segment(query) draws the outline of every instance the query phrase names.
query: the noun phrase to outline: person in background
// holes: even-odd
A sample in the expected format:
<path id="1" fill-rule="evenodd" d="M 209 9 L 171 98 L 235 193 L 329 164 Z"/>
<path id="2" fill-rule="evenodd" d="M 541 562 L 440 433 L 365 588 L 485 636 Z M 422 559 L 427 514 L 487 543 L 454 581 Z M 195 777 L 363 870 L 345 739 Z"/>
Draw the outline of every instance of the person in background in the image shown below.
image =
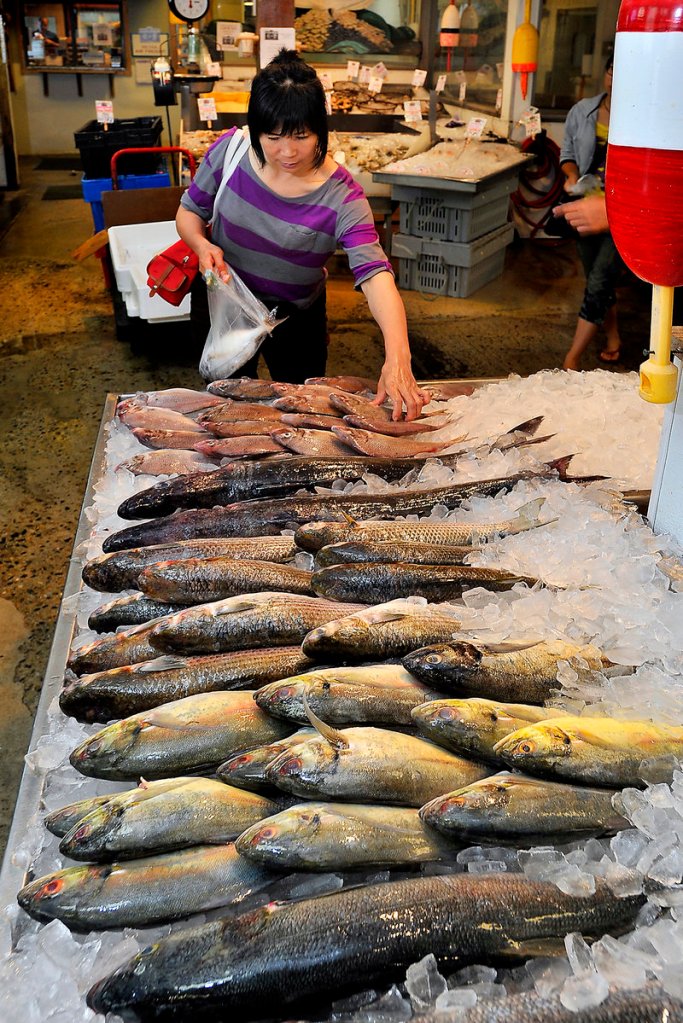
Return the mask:
<path id="1" fill-rule="evenodd" d="M 582 355 L 603 325 L 607 337 L 607 344 L 597 357 L 606 364 L 619 361 L 621 345 L 617 321 L 615 288 L 625 268 L 607 227 L 598 233 L 579 232 L 577 246 L 586 275 L 586 286 L 572 343 L 563 363 L 563 369 L 580 370 Z M 565 134 L 560 156 L 561 168 L 565 176 L 565 192 L 576 194 L 589 175 L 595 180 L 595 198 L 604 197 L 604 182 L 612 83 L 612 58 L 605 68 L 604 91 L 598 96 L 582 100 L 571 108 L 566 120 Z M 556 208 L 555 215 L 563 216 L 574 227 L 572 208 L 577 207 L 577 216 L 582 219 L 578 209 L 587 200 L 580 200 Z"/>
<path id="2" fill-rule="evenodd" d="M 46 53 L 54 53 L 60 46 L 59 37 L 49 29 L 48 17 L 40 17 L 38 29 L 34 31 L 33 36 L 43 41 L 45 46 Z"/>
<path id="3" fill-rule="evenodd" d="M 377 404 L 391 398 L 397 420 L 405 403 L 406 417 L 413 420 L 430 397 L 418 388 L 412 373 L 405 312 L 388 259 L 380 247 L 369 202 L 350 174 L 327 154 L 328 128 L 323 86 L 314 71 L 293 51 L 282 50 L 270 64 L 256 75 L 252 84 L 247 120 L 251 145 L 238 163 L 214 210 L 214 199 L 221 183 L 224 155 L 233 133 L 227 132 L 208 151 L 192 184 L 183 196 L 176 220 L 179 236 L 198 254 L 200 271 L 192 290 L 192 312 L 198 337 L 206 338 L 209 324 L 205 285 L 201 275 L 210 270 L 226 281 L 231 266 L 268 309 L 277 306 L 277 317 L 288 316 L 263 343 L 261 350 L 273 379 L 296 383 L 325 373 L 327 346 L 325 265 L 339 246 L 345 250 L 356 284 L 363 292 L 384 339 L 385 357 L 377 388 Z M 258 355 L 239 371 L 255 377 Z M 213 217 L 210 238 L 206 223 Z"/>

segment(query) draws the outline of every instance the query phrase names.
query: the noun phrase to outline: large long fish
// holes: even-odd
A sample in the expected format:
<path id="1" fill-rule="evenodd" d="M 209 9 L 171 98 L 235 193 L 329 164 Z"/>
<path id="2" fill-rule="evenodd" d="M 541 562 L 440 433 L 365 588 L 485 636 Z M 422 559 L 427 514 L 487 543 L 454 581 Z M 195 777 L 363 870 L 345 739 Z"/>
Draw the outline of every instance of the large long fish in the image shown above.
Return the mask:
<path id="1" fill-rule="evenodd" d="M 294 727 L 264 714 L 253 701 L 253 690 L 194 695 L 118 721 L 91 736 L 74 749 L 70 756 L 71 765 L 84 775 L 117 780 L 153 779 L 173 777 L 187 772 L 202 773 L 213 770 L 230 756 L 250 747 L 264 744 L 291 733 Z"/>
<path id="2" fill-rule="evenodd" d="M 590 785 L 621 787 L 643 785 L 644 774 L 649 781 L 670 782 L 674 771 L 683 756 L 683 727 L 668 726 L 651 722 L 592 717 L 564 716 L 524 727 L 508 735 L 496 744 L 494 751 L 508 766 L 531 774 L 550 775 Z"/>
<path id="3" fill-rule="evenodd" d="M 628 821 L 613 808 L 614 789 L 591 788 L 541 780 L 518 774 L 502 772 L 431 800 L 420 809 L 420 816 L 425 823 L 454 840 L 466 842 L 545 844 L 552 840 L 574 840 L 613 833 L 629 826 Z"/>
<path id="4" fill-rule="evenodd" d="M 349 516 L 355 520 L 356 516 L 348 513 L 345 521 L 339 521 L 342 516 L 337 515 L 330 521 L 310 521 L 296 529 L 295 540 L 299 547 L 314 552 L 325 546 L 346 541 L 356 541 L 425 542 L 432 545 L 441 544 L 447 546 L 474 546 L 493 537 L 515 534 L 541 525 L 538 517 L 545 498 L 537 498 L 520 507 L 511 518 L 492 522 L 471 522 L 434 520 L 430 521 L 391 521 L 391 514 L 384 512 L 376 514 L 376 518 L 390 520 L 365 522 L 349 521 Z"/>
<path id="5" fill-rule="evenodd" d="M 359 610 L 359 605 L 343 604 L 308 596 L 271 592 L 263 592 L 228 598 L 224 600 L 185 609 L 158 622 L 159 628 L 153 630 L 152 643 L 158 650 L 174 652 L 199 653 L 224 652 L 234 650 L 294 644 L 301 642 L 310 630 L 339 617 Z"/>
<path id="6" fill-rule="evenodd" d="M 382 728 L 368 727 L 355 727 L 338 730 L 315 721 L 316 726 L 323 733 L 306 741 L 292 750 L 283 751 L 267 768 L 266 777 L 279 788 L 300 797 L 358 802 L 386 803 L 418 807 L 443 792 L 458 788 L 487 776 L 491 772 L 488 767 L 460 757 L 422 738 Z"/>
<path id="7" fill-rule="evenodd" d="M 138 585 L 141 591 L 155 603 L 167 602 L 164 609 L 157 612 L 157 616 L 179 610 L 178 605 L 189 605 L 205 603 L 252 592 L 277 591 L 312 595 L 311 572 L 286 565 L 254 560 L 244 561 L 220 557 L 158 562 L 143 569 L 138 576 Z"/>
<path id="8" fill-rule="evenodd" d="M 252 500 L 209 509 L 192 509 L 126 528 L 108 536 L 102 546 L 105 552 L 153 543 L 212 536 L 246 536 L 274 534 L 292 525 L 319 521 L 348 523 L 349 519 L 388 519 L 411 514 L 427 514 L 438 504 L 454 510 L 472 495 L 491 496 L 510 489 L 524 476 L 522 472 L 513 476 L 423 490 L 395 488 L 391 493 L 340 494 L 331 496 L 317 494 Z M 431 526 L 433 532 L 413 533 L 413 538 L 432 540 L 433 536 L 440 536 L 449 544 L 477 543 L 493 536 L 519 532 L 540 525 L 537 517 L 545 498 L 538 498 L 519 508 L 513 518 L 497 522 L 473 523 L 438 522 L 407 524 Z"/>
<path id="9" fill-rule="evenodd" d="M 334 564 L 393 563 L 403 562 L 411 564 L 446 565 L 464 565 L 466 557 L 481 548 L 471 545 L 444 545 L 435 543 L 364 539 L 360 539 L 328 544 L 317 551 L 315 559 L 316 568 L 323 568 Z M 306 530 L 302 526 L 302 536 Z"/>
<path id="10" fill-rule="evenodd" d="M 438 690 L 460 696 L 470 695 L 505 701 L 541 704 L 560 686 L 557 680 L 558 668 L 560 661 L 583 661 L 590 670 L 601 670 L 611 664 L 595 646 L 579 646 L 559 640 L 549 640 L 506 652 L 497 652 L 465 642 L 457 642 L 415 650 L 404 657 L 405 668 L 426 684 Z"/>
<path id="11" fill-rule="evenodd" d="M 165 655 L 138 664 L 126 665 L 78 678 L 68 674 L 59 697 L 60 707 L 65 714 L 87 722 L 105 722 L 150 709 L 159 705 L 201 693 L 216 691 L 259 687 L 314 666 L 314 662 L 303 655 L 299 646 L 279 646 L 192 657 Z"/>
<path id="12" fill-rule="evenodd" d="M 60 851 L 71 859 L 97 862 L 136 858 L 198 845 L 222 844 L 235 839 L 247 828 L 279 811 L 279 804 L 260 795 L 208 778 L 179 777 L 155 782 L 146 782 L 143 786 L 117 794 L 85 816 L 64 836 L 60 844 Z"/>
<path id="13" fill-rule="evenodd" d="M 82 576 L 85 583 L 95 590 L 116 592 L 126 589 L 137 588 L 137 579 L 141 570 L 151 564 L 161 561 L 177 561 L 183 559 L 230 557 L 241 561 L 254 560 L 282 563 L 291 560 L 299 549 L 291 536 L 209 539 L 148 546 L 99 556 L 87 562 L 83 569 Z"/>
<path id="14" fill-rule="evenodd" d="M 276 813 L 267 819 L 249 827 L 235 843 L 239 853 L 267 868 L 277 870 L 333 871 L 367 867 L 411 867 L 421 863 L 455 859 L 459 846 L 423 824 L 415 808 L 376 805 L 307 802 Z"/>
<path id="15" fill-rule="evenodd" d="M 439 636 L 442 643 L 451 640 L 461 627 L 454 608 L 418 605 L 400 600 L 368 608 L 364 608 L 313 629 L 303 638 L 302 649 L 306 655 L 319 661 L 329 658 L 357 661 L 399 657 L 424 645 L 426 636 Z"/>
<path id="16" fill-rule="evenodd" d="M 538 583 L 537 579 L 492 568 L 463 565 L 450 566 L 377 563 L 332 565 L 315 571 L 310 580 L 312 589 L 321 596 L 331 599 L 372 604 L 415 595 L 435 602 L 459 599 L 468 588 L 479 587 L 493 591 L 509 590 L 520 582 L 530 587 Z M 160 592 L 151 595 L 162 596 Z"/>
<path id="17" fill-rule="evenodd" d="M 74 931 L 85 931 L 146 926 L 185 917 L 219 907 L 243 898 L 273 881 L 273 875 L 238 854 L 233 844 L 196 847 L 118 864 L 92 864 L 67 868 L 34 880 L 18 893 L 19 904 L 30 915 L 40 921 L 60 920 Z"/>
<path id="18" fill-rule="evenodd" d="M 88 994 L 88 1006 L 101 1013 L 127 1014 L 129 1019 L 177 1019 L 241 1021 L 272 1017 L 275 1006 L 279 1015 L 299 1019 L 312 999 L 329 998 L 402 979 L 407 966 L 432 952 L 443 967 L 519 957 L 543 947 L 561 950 L 565 934 L 576 931 L 588 937 L 627 930 L 644 900 L 640 897 L 616 898 L 598 877 L 594 894 L 584 898 L 565 894 L 550 882 L 533 881 L 522 874 L 462 875 L 417 878 L 343 890 L 325 897 L 286 904 L 271 903 L 260 910 L 172 935 L 148 947 L 94 986 Z"/>
<path id="19" fill-rule="evenodd" d="M 155 599 L 139 593 L 118 598 L 99 606 L 89 615 L 88 626 L 91 630 L 102 633 L 113 632 L 119 628 L 140 625 L 167 614 L 173 613 L 181 608 L 181 602 L 173 602 Z"/>

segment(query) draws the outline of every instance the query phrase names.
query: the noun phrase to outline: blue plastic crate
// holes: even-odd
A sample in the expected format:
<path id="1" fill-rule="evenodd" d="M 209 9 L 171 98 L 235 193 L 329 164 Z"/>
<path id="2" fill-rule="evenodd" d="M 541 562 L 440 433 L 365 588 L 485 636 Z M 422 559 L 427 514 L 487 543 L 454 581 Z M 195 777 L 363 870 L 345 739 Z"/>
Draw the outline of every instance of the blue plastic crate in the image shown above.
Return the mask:
<path id="1" fill-rule="evenodd" d="M 84 200 L 90 203 L 94 226 L 96 232 L 105 229 L 101 197 L 102 193 L 114 189 L 111 178 L 89 178 L 83 177 L 81 183 Z M 169 187 L 171 183 L 169 174 L 165 172 L 144 175 L 118 175 L 118 187 L 125 190 L 161 187 Z"/>

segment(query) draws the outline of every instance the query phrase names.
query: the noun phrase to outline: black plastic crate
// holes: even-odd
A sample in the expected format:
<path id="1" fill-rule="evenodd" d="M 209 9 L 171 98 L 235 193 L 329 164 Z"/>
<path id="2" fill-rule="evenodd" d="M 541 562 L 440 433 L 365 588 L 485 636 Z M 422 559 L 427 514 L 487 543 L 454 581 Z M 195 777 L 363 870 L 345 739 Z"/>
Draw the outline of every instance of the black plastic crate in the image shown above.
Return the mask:
<path id="1" fill-rule="evenodd" d="M 159 115 L 125 119 L 116 119 L 108 126 L 108 130 L 104 132 L 104 126 L 95 120 L 90 121 L 74 134 L 75 145 L 79 150 L 84 173 L 87 178 L 110 177 L 110 161 L 114 153 L 123 148 L 154 147 L 159 146 L 162 132 L 162 120 Z M 151 154 L 122 157 L 117 163 L 117 174 L 150 174 L 157 170 L 160 159 Z"/>

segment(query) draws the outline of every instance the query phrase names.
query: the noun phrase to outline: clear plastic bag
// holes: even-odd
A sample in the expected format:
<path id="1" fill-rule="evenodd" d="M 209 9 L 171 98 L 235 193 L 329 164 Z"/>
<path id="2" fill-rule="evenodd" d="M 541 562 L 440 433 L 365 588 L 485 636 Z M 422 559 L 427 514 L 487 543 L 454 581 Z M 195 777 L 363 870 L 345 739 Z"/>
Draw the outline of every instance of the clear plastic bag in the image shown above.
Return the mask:
<path id="1" fill-rule="evenodd" d="M 210 381 L 229 377 L 254 355 L 267 335 L 285 318 L 278 319 L 276 308 L 269 312 L 265 305 L 257 298 L 231 268 L 229 281 L 225 284 L 211 270 L 205 273 L 211 326 L 200 361 L 199 371 L 203 378 Z"/>

